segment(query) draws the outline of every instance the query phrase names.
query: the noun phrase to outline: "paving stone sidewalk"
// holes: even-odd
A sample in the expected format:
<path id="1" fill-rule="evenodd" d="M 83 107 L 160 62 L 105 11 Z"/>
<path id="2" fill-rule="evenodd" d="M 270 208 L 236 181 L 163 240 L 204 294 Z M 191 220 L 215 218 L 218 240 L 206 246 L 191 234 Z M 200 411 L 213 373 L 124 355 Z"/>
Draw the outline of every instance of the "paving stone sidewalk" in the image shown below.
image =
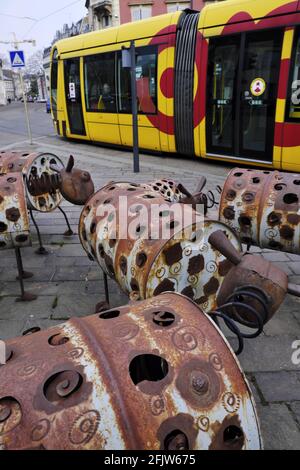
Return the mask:
<path id="1" fill-rule="evenodd" d="M 88 259 L 79 242 L 77 231 L 77 226 L 81 209 L 64 202 L 63 207 L 68 214 L 74 233 L 72 237 L 64 237 L 65 223 L 62 214 L 58 211 L 48 214 L 35 214 L 49 255 L 42 256 L 35 253 L 37 242 L 33 226 L 33 246 L 22 250 L 25 269 L 33 271 L 34 277 L 26 281 L 26 289 L 38 294 L 38 299 L 30 303 L 15 302 L 19 289 L 16 279 L 16 264 L 13 251 L 0 252 L 0 338 L 5 339 L 19 335 L 26 329 L 36 325 L 45 328 L 62 322 L 73 316 L 83 316 L 94 313 L 95 304 L 104 298 L 101 269 Z M 300 449 L 300 364 L 296 365 L 292 363 L 293 344 L 300 339 L 300 300 L 288 296 L 280 310 L 265 328 L 264 334 L 257 339 L 246 341 L 245 349 L 239 359 L 247 375 L 257 403 L 264 442 L 266 449 Z M 217 184 L 222 184 L 230 167 L 226 165 L 189 160 L 177 157 L 166 157 L 145 155 L 141 155 L 141 173 L 137 175 L 132 174 L 132 154 L 129 152 L 70 142 L 53 138 L 47 138 L 34 145 L 30 150 L 51 151 L 66 159 L 71 152 L 75 157 L 76 164 L 90 170 L 97 189 L 111 180 L 148 181 L 165 176 L 179 180 L 190 190 L 194 189 L 201 174 L 207 176 L 209 189 L 214 189 Z M 287 272 L 292 282 L 300 283 L 300 257 L 294 255 L 266 250 L 263 255 Z M 109 280 L 112 307 L 125 304 L 129 301 L 113 281 Z M 261 249 L 253 248 L 254 252 L 261 253 Z M 23 145 L 19 148 L 26 150 Z"/>

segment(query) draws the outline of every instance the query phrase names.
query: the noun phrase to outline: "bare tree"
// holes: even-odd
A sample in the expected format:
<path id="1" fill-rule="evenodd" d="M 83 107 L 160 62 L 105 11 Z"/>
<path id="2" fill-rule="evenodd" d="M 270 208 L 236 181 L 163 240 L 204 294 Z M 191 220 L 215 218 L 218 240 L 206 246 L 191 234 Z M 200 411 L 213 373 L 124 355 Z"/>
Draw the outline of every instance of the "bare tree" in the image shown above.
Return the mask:
<path id="1" fill-rule="evenodd" d="M 2 65 L 4 69 L 8 69 L 9 68 L 10 70 L 11 66 L 10 68 L 10 62 L 5 54 L 0 54 L 0 60 L 2 61 Z"/>
<path id="2" fill-rule="evenodd" d="M 39 75 L 44 73 L 43 64 L 43 50 L 38 50 L 28 58 L 26 62 L 25 73 L 32 75 Z"/>

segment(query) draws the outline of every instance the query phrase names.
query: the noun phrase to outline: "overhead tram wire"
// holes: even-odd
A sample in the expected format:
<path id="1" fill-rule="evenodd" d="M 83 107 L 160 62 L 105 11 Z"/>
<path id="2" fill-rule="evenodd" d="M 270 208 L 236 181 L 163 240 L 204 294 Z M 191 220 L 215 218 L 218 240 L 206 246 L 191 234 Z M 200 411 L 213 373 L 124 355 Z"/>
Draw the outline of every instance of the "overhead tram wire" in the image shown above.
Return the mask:
<path id="1" fill-rule="evenodd" d="M 59 9 L 56 10 L 51 13 L 48 14 L 43 17 L 42 17 L 35 21 L 36 22 L 32 25 L 30 27 L 23 36 L 23 38 L 28 35 L 37 24 L 46 19 L 64 10 L 69 7 L 82 1 L 83 0 L 76 0 L 72 2 Z"/>

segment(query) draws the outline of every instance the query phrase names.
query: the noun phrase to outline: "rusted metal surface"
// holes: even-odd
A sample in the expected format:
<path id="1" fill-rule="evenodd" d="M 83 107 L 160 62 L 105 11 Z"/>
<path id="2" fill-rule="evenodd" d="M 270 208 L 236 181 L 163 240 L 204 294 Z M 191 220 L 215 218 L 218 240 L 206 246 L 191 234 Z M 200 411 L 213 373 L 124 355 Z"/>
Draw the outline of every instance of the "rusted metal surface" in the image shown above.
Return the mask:
<path id="1" fill-rule="evenodd" d="M 300 174 L 283 173 L 278 171 L 261 171 L 236 168 L 229 173 L 222 192 L 219 216 L 220 220 L 230 226 L 240 237 L 242 241 L 248 244 L 255 244 L 263 248 L 273 249 L 300 254 Z"/>
<path id="2" fill-rule="evenodd" d="M 22 176 L 20 173 L 7 173 L 5 174 L 0 174 L 0 250 L 15 248 L 22 248 L 31 244 L 29 222 L 26 204 L 25 193 Z"/>
<path id="3" fill-rule="evenodd" d="M 116 280 L 124 292 L 134 299 L 142 299 L 155 296 L 165 291 L 179 292 L 191 298 L 206 311 L 213 309 L 216 305 L 216 296 L 220 286 L 231 265 L 221 253 L 211 247 L 207 240 L 210 234 L 216 230 L 223 230 L 236 249 L 240 250 L 240 244 L 233 231 L 220 222 L 206 219 L 199 223 L 196 212 L 189 206 L 185 207 L 187 218 L 193 222 L 179 224 L 173 217 L 168 195 L 163 195 L 146 185 L 124 182 L 111 182 L 93 195 L 84 208 L 80 217 L 79 232 L 81 242 L 88 255 L 97 261 L 101 267 L 108 275 Z M 151 227 L 156 226 L 156 237 L 150 236 L 144 225 Z M 125 225 L 131 228 L 131 233 L 120 234 Z M 167 239 L 161 236 L 165 228 L 171 231 Z M 127 210 L 121 214 L 123 201 L 127 202 Z M 145 216 L 147 224 L 140 223 L 141 215 Z M 154 215 L 154 205 L 161 207 Z"/>
<path id="4" fill-rule="evenodd" d="M 56 178 L 57 174 L 53 167 L 63 171 L 64 165 L 60 158 L 53 154 L 49 153 L 3 152 L 2 152 L 0 154 L 0 173 L 11 172 L 21 172 L 24 178 L 28 207 L 43 212 L 50 212 L 57 208 L 63 198 L 58 185 L 49 184 L 52 178 Z M 34 186 L 36 190 L 32 190 Z"/>
<path id="5" fill-rule="evenodd" d="M 227 274 L 218 293 L 217 300 L 219 310 L 241 323 L 253 328 L 258 328 L 260 334 L 264 324 L 268 322 L 279 308 L 285 297 L 288 291 L 288 277 L 285 272 L 267 260 L 260 256 L 247 253 L 243 254 L 234 249 L 234 248 L 222 231 L 216 231 L 210 235 L 209 242 L 214 248 L 218 250 L 231 262 L 233 266 Z"/>
<path id="6" fill-rule="evenodd" d="M 238 363 L 225 339 L 210 319 L 189 298 L 173 293 L 165 293 L 157 297 L 84 318 L 75 318 L 60 326 L 9 341 L 7 345 L 9 360 L 0 369 L 0 444 L 3 449 L 146 449 L 150 450 L 227 449 L 260 449 L 262 445 L 255 405 L 250 389 Z"/>

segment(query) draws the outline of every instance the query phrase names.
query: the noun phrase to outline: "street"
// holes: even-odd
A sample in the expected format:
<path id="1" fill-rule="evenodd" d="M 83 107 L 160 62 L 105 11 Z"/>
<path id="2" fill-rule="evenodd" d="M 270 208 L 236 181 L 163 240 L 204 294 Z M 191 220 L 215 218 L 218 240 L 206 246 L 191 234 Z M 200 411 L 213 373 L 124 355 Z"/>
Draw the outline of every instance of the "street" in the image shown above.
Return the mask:
<path id="1" fill-rule="evenodd" d="M 62 205 L 67 212 L 74 232 L 72 237 L 64 237 L 65 223 L 62 214 L 58 211 L 48 214 L 36 214 L 48 255 L 36 255 L 37 241 L 33 225 L 32 228 L 34 246 L 22 250 L 25 269 L 33 272 L 33 278 L 25 280 L 26 289 L 39 295 L 34 302 L 24 303 L 15 301 L 20 289 L 16 278 L 16 264 L 13 250 L 2 251 L 0 257 L 0 338 L 5 339 L 20 335 L 25 330 L 34 326 L 45 328 L 62 322 L 73 316 L 85 316 L 94 313 L 95 304 L 104 299 L 103 277 L 99 266 L 88 259 L 80 244 L 77 233 L 77 226 L 81 209 L 64 201 Z M 218 184 L 222 185 L 231 165 L 173 156 L 141 155 L 140 174 L 132 173 L 132 152 L 65 140 L 54 134 L 51 115 L 46 113 L 45 104 L 28 103 L 34 143 L 31 147 L 28 142 L 23 103 L 14 103 L 0 108 L 0 150 L 44 151 L 56 154 L 66 162 L 69 155 L 74 155 L 76 165 L 91 172 L 97 190 L 111 180 L 123 181 L 146 182 L 166 176 L 181 182 L 191 191 L 195 188 L 201 175 L 206 175 L 208 183 L 207 188 L 213 190 Z M 300 366 L 292 362 L 292 344 L 300 338 L 300 300 L 287 295 L 286 300 L 274 317 L 266 326 L 263 335 L 256 339 L 246 340 L 244 351 L 239 359 L 251 385 L 257 405 L 265 449 L 298 449 L 300 442 Z M 287 272 L 291 282 L 300 284 L 300 257 L 286 253 L 264 250 L 263 255 Z M 112 307 L 128 303 L 127 297 L 120 292 L 116 283 L 109 279 Z M 252 247 L 251 252 L 261 253 L 260 249 Z M 235 340 L 226 332 L 230 342 Z"/>

